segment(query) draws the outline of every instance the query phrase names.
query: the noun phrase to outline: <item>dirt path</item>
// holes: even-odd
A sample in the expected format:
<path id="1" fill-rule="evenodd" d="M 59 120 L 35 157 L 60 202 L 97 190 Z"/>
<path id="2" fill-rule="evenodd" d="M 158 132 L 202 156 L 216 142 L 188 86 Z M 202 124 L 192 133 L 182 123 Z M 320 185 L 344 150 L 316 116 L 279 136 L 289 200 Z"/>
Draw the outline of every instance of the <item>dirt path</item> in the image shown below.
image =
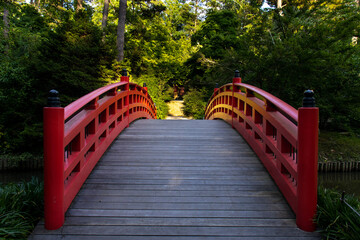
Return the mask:
<path id="1" fill-rule="evenodd" d="M 177 100 L 173 100 L 168 103 L 169 111 L 169 115 L 165 118 L 168 120 L 189 120 L 189 118 L 185 117 L 182 110 L 183 106 L 183 101 Z"/>

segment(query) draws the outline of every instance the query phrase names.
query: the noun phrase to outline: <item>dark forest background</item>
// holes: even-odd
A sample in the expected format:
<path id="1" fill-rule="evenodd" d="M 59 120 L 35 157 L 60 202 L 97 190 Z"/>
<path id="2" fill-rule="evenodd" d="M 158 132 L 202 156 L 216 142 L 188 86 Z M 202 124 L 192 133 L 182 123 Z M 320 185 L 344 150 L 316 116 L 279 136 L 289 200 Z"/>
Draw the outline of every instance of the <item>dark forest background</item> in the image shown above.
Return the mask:
<path id="1" fill-rule="evenodd" d="M 132 83 L 146 83 L 158 109 L 159 119 L 167 116 L 167 101 L 171 100 L 174 86 L 185 87 L 185 113 L 196 118 L 202 118 L 204 106 L 211 95 L 216 83 L 220 85 L 231 82 L 234 70 L 238 69 L 244 82 L 260 87 L 287 102 L 296 108 L 300 107 L 304 89 L 315 90 L 316 103 L 320 110 L 320 129 L 359 133 L 360 125 L 360 49 L 359 42 L 360 14 L 358 2 L 353 0 L 309 1 L 298 0 L 266 1 L 270 8 L 264 8 L 264 2 L 256 0 L 188 0 L 145 1 L 141 0 L 92 0 L 42 0 L 20 1 L 2 0 L 0 6 L 0 154 L 26 153 L 40 154 L 42 150 L 42 109 L 46 104 L 48 91 L 55 88 L 59 91 L 63 106 L 97 88 L 119 80 L 121 70 L 125 68 L 129 71 Z M 125 26 L 123 50 L 119 41 L 119 29 Z M 125 5 L 126 18 L 118 22 L 122 9 Z"/>

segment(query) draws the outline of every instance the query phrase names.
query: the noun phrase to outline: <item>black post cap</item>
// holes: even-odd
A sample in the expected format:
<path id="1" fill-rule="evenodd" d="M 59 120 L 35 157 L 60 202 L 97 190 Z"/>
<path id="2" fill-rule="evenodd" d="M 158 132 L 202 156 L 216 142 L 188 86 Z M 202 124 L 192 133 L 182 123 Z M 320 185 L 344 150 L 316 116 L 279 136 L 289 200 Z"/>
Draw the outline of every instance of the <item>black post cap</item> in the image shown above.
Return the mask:
<path id="1" fill-rule="evenodd" d="M 123 69 L 121 73 L 122 76 L 127 76 L 127 70 L 125 69 Z"/>
<path id="2" fill-rule="evenodd" d="M 237 78 L 240 78 L 240 74 L 239 70 L 235 70 L 235 76 L 233 77 Z"/>
<path id="3" fill-rule="evenodd" d="M 58 91 L 53 89 L 54 90 L 50 90 L 49 93 L 48 100 L 48 104 L 47 102 L 48 107 L 61 107 L 60 102 L 59 93 Z"/>
<path id="4" fill-rule="evenodd" d="M 145 88 L 146 87 L 146 83 L 143 83 L 143 87 Z"/>
<path id="5" fill-rule="evenodd" d="M 313 90 L 306 90 L 304 93 L 303 103 L 303 107 L 315 107 L 315 103 L 314 92 Z"/>

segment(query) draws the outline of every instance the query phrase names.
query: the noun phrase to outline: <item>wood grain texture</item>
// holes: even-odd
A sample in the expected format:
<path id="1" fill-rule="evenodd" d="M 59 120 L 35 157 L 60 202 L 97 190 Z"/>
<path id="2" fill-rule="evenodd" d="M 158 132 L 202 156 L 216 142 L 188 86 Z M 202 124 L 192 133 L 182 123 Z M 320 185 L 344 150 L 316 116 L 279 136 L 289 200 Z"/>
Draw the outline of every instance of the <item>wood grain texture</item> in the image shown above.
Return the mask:
<path id="1" fill-rule="evenodd" d="M 256 156 L 238 133 L 222 121 L 186 121 L 140 120 L 135 122 L 117 138 L 96 166 L 67 212 L 64 227 L 54 231 L 45 231 L 43 222 L 40 222 L 29 239 L 136 239 L 140 240 L 165 239 L 183 240 L 194 239 L 220 240 L 245 239 L 255 240 L 264 239 L 320 239 L 318 234 L 301 231 L 296 227 L 294 215 L 281 194 Z"/>

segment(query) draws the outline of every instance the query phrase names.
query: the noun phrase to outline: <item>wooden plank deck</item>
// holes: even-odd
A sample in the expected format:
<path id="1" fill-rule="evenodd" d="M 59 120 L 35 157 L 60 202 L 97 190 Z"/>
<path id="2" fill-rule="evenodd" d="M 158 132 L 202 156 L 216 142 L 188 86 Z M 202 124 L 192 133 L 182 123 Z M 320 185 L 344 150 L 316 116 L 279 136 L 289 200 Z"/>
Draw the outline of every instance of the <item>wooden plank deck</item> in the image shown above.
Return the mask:
<path id="1" fill-rule="evenodd" d="M 98 163 L 67 212 L 64 227 L 54 231 L 46 231 L 41 221 L 29 239 L 138 239 L 160 240 L 165 239 L 227 239 L 320 239 L 318 234 L 303 232 L 296 227 L 294 215 L 269 175 L 255 155 L 239 134 L 223 121 L 190 121 L 138 120 L 121 134 Z"/>

